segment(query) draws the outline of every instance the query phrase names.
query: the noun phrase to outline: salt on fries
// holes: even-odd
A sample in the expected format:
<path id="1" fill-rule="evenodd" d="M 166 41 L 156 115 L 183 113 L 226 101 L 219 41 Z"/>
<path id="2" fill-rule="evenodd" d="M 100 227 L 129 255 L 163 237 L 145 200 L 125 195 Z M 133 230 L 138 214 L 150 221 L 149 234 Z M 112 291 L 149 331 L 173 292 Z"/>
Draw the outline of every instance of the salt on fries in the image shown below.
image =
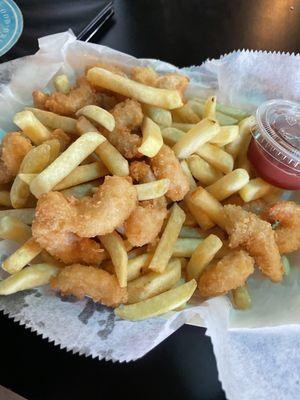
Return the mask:
<path id="1" fill-rule="evenodd" d="M 76 112 L 77 117 L 78 116 L 84 116 L 89 119 L 101 125 L 109 131 L 113 131 L 115 127 L 115 120 L 112 114 L 100 107 L 92 105 L 87 105 Z"/>

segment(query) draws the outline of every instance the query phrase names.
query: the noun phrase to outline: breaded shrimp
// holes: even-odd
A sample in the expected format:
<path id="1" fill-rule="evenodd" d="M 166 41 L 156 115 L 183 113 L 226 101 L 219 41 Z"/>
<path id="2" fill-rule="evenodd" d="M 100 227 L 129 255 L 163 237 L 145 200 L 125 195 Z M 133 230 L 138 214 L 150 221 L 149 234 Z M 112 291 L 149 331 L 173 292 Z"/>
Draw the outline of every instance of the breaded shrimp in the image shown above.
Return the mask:
<path id="1" fill-rule="evenodd" d="M 50 284 L 53 289 L 61 292 L 62 295 L 73 295 L 82 300 L 86 296 L 91 297 L 95 301 L 107 306 L 114 307 L 118 306 L 118 305 L 127 301 L 127 293 L 126 288 L 121 288 L 119 285 L 116 277 L 101 269 L 92 266 L 88 266 L 77 264 L 73 264 L 62 269 L 60 273 L 51 280 Z"/>
<path id="2" fill-rule="evenodd" d="M 40 197 L 37 205 L 35 217 L 32 226 L 32 234 L 41 247 L 45 249 L 54 257 L 62 261 L 66 264 L 74 263 L 78 262 L 90 265 L 92 264 L 97 265 L 101 263 L 104 257 L 104 252 L 99 243 L 91 239 L 81 238 L 70 231 L 67 226 L 70 221 L 75 221 L 76 215 L 75 211 L 71 206 L 67 199 L 59 192 L 50 192 Z"/>
<path id="3" fill-rule="evenodd" d="M 232 251 L 217 262 L 208 267 L 201 275 L 198 282 L 198 287 L 201 297 L 210 297 L 224 294 L 233 289 L 235 289 L 244 285 L 247 279 L 254 271 L 254 259 L 248 255 L 246 251 L 241 250 L 237 251 Z"/>
<path id="4" fill-rule="evenodd" d="M 131 78 L 136 81 L 142 83 L 146 85 L 155 87 L 157 82 L 158 76 L 158 75 L 153 68 L 149 66 L 150 67 L 133 67 L 131 70 Z"/>
<path id="5" fill-rule="evenodd" d="M 12 181 L 14 176 L 16 176 L 19 170 L 22 161 L 25 155 L 31 150 L 32 146 L 30 140 L 25 137 L 19 132 L 11 132 L 4 136 L 1 147 L 0 172 L 0 183 L 6 183 Z"/>
<path id="6" fill-rule="evenodd" d="M 186 176 L 182 170 L 181 166 L 172 149 L 166 145 L 163 145 L 159 152 L 151 161 L 151 165 L 155 175 L 157 179 L 161 179 L 166 178 L 170 180 L 170 186 L 168 191 L 166 194 L 167 197 L 174 201 L 178 201 L 182 200 L 189 190 L 189 184 L 188 180 Z"/>
<path id="7" fill-rule="evenodd" d="M 268 222 L 262 220 L 254 214 L 243 210 L 241 207 L 232 205 L 226 205 L 224 208 L 227 218 L 227 224 L 226 229 L 229 235 L 229 248 L 235 248 L 239 246 L 247 251 L 254 258 L 256 263 L 263 273 L 275 282 L 281 282 L 283 275 L 283 267 L 279 251 L 275 239 L 275 234 L 271 226 Z"/>
<path id="8" fill-rule="evenodd" d="M 132 177 L 134 181 L 141 183 L 146 183 L 151 182 L 155 180 L 155 177 L 153 172 L 150 166 L 144 161 L 135 161 L 131 163 L 129 168 L 130 172 L 130 176 Z"/>
<path id="9" fill-rule="evenodd" d="M 274 223 L 276 221 L 280 222 L 279 226 L 275 228 L 275 239 L 281 254 L 288 253 L 298 250 L 300 247 L 300 206 L 294 202 L 290 201 L 281 201 L 269 207 L 266 211 L 264 215 L 270 223 Z"/>
<path id="10" fill-rule="evenodd" d="M 68 147 L 71 142 L 71 137 L 67 134 L 61 129 L 59 128 L 60 129 L 55 129 L 51 134 L 51 138 L 53 139 L 57 139 L 60 143 L 60 151 L 62 152 Z"/>
<path id="11" fill-rule="evenodd" d="M 49 97 L 49 95 L 42 92 L 43 91 L 35 90 L 32 94 L 34 106 L 39 109 L 45 110 L 46 109 L 45 104 Z"/>
<path id="12" fill-rule="evenodd" d="M 182 97 L 188 85 L 189 81 L 189 79 L 185 76 L 180 74 L 174 73 L 170 73 L 159 77 L 155 85 L 159 88 L 178 90 L 181 95 Z"/>
<path id="13" fill-rule="evenodd" d="M 84 76 L 80 76 L 77 80 L 76 86 L 72 88 L 68 94 L 64 94 L 59 92 L 55 92 L 50 95 L 46 100 L 44 105 L 45 109 L 61 115 L 71 116 L 75 114 L 79 109 L 87 105 L 94 104 L 96 103 L 95 91 Z"/>
<path id="14" fill-rule="evenodd" d="M 135 100 L 128 99 L 117 104 L 111 111 L 115 119 L 115 128 L 112 132 L 106 131 L 104 133 L 110 143 L 116 147 L 124 157 L 129 159 L 143 156 L 138 151 L 138 147 L 141 145 L 142 137 L 134 133 L 141 125 L 143 120 L 143 115 L 141 105 Z"/>
<path id="15" fill-rule="evenodd" d="M 129 218 L 126 221 L 124 225 L 126 237 L 127 237 L 130 244 L 137 247 L 140 247 L 146 244 L 153 242 L 157 237 L 162 228 L 163 222 L 167 215 L 167 203 L 165 198 L 161 196 L 161 198 L 149 201 L 141 201 L 138 206 L 131 214 Z"/>

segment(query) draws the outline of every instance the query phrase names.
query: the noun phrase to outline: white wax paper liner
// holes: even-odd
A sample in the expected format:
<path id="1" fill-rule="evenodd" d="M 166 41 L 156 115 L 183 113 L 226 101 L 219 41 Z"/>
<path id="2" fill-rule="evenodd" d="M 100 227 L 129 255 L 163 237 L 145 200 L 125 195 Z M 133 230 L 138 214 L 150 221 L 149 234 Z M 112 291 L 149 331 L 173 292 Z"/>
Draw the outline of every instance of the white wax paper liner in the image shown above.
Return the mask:
<path id="1" fill-rule="evenodd" d="M 251 399 L 255 394 L 257 398 L 296 399 L 300 361 L 296 351 L 300 343 L 299 328 L 300 319 L 298 310 L 300 305 L 298 265 L 300 261 L 297 253 L 293 258 L 293 268 L 291 276 L 279 285 L 273 285 L 256 274 L 250 281 L 250 291 L 254 304 L 252 309 L 243 313 L 232 311 L 228 300 L 224 296 L 212 299 L 202 304 L 194 304 L 182 312 L 173 312 L 161 317 L 139 322 L 123 321 L 115 317 L 112 311 L 102 306 L 96 305 L 89 300 L 76 302 L 71 298 L 63 300 L 45 287 L 5 297 L 0 297 L 0 308 L 12 318 L 63 348 L 77 353 L 115 361 L 128 361 L 137 359 L 145 354 L 186 322 L 207 326 L 207 333 L 212 337 L 220 377 L 228 399 Z M 279 98 L 300 101 L 300 55 L 259 52 L 243 50 L 231 53 L 216 60 L 209 60 L 200 66 L 195 66 L 182 69 L 192 80 L 187 95 L 205 98 L 208 94 L 217 94 L 219 102 L 234 105 L 249 111 L 254 111 L 258 104 L 268 99 Z M 35 55 L 0 65 L 0 126 L 5 132 L 14 128 L 11 122 L 14 113 L 32 102 L 31 92 L 36 89 L 52 89 L 51 80 L 59 72 L 65 72 L 73 79 L 84 70 L 85 66 L 95 64 L 99 59 L 129 68 L 136 65 L 151 65 L 161 73 L 177 70 L 175 66 L 156 60 L 141 60 L 99 45 L 78 42 L 70 31 L 45 37 L 39 40 L 40 50 Z M 0 245 L 0 253 L 3 259 L 13 250 L 14 244 L 4 240 Z"/>

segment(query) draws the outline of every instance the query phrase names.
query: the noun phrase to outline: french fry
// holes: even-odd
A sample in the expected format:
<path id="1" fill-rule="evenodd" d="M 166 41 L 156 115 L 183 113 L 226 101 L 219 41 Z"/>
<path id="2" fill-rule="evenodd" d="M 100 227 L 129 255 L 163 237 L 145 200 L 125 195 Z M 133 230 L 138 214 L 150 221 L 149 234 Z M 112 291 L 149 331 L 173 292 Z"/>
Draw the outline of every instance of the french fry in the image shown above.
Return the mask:
<path id="1" fill-rule="evenodd" d="M 243 310 L 251 308 L 251 298 L 246 286 L 245 286 L 232 290 L 232 302 L 235 308 Z"/>
<path id="2" fill-rule="evenodd" d="M 226 224 L 226 216 L 222 204 L 217 201 L 210 193 L 200 186 L 190 194 L 190 199 L 191 203 L 201 208 L 204 213 L 214 222 L 223 229 L 225 230 Z"/>
<path id="3" fill-rule="evenodd" d="M 156 123 L 161 126 L 168 127 L 172 126 L 172 115 L 170 111 L 157 107 L 144 104 L 142 108 L 143 108 L 144 113 Z"/>
<path id="4" fill-rule="evenodd" d="M 207 230 L 213 227 L 215 224 L 201 208 L 193 203 L 191 200 L 191 197 L 189 193 L 185 198 L 185 204 L 187 205 L 188 209 L 193 216 L 196 220 L 198 225 L 204 230 Z"/>
<path id="5" fill-rule="evenodd" d="M 59 115 L 52 112 L 47 111 L 34 108 L 26 107 L 25 110 L 32 112 L 39 121 L 44 125 L 51 130 L 54 130 L 59 128 L 63 130 L 65 133 L 74 134 L 76 131 L 76 119 L 75 119 L 68 117 Z"/>
<path id="6" fill-rule="evenodd" d="M 190 131 L 191 129 L 195 127 L 196 124 L 180 123 L 174 123 L 176 122 L 172 123 L 172 127 L 181 131 L 186 132 Z"/>
<path id="7" fill-rule="evenodd" d="M 232 142 L 238 138 L 239 134 L 239 129 L 238 125 L 229 125 L 227 126 L 221 126 L 220 128 L 220 132 L 215 137 L 211 139 L 210 143 L 214 144 L 221 147 L 226 145 Z"/>
<path id="8" fill-rule="evenodd" d="M 244 147 L 247 147 L 247 142 L 248 144 L 251 139 L 251 129 L 254 124 L 255 124 L 255 120 L 254 116 L 250 116 L 239 122 L 239 136 L 232 142 L 228 144 L 225 148 L 227 153 L 231 154 L 234 159 L 235 160 L 240 152 Z"/>
<path id="9" fill-rule="evenodd" d="M 89 119 L 101 125 L 109 131 L 113 131 L 115 127 L 115 120 L 113 115 L 104 109 L 100 107 L 93 105 L 87 105 L 80 109 L 76 112 L 76 116 L 84 116 Z"/>
<path id="10" fill-rule="evenodd" d="M 169 290 L 161 294 L 135 304 L 120 306 L 115 309 L 115 314 L 119 317 L 123 319 L 132 320 L 140 320 L 145 319 L 163 314 L 167 312 L 175 309 L 181 306 L 187 302 L 192 296 L 197 286 L 196 280 L 192 280 L 188 282 L 175 288 Z"/>
<path id="11" fill-rule="evenodd" d="M 198 238 L 178 238 L 175 243 L 175 245 L 173 251 L 172 257 L 182 257 L 189 258 L 194 252 L 198 246 L 202 241 L 202 239 Z"/>
<path id="12" fill-rule="evenodd" d="M 120 153 L 116 148 L 107 141 L 106 141 L 96 148 L 95 153 L 101 160 L 107 168 L 112 175 L 123 176 L 129 176 L 129 166 L 128 162 Z M 97 129 L 84 117 L 79 117 L 78 121 L 76 126 L 78 131 L 81 135 L 87 132 L 92 132 L 99 133 Z"/>
<path id="13" fill-rule="evenodd" d="M 44 249 L 33 261 L 35 262 L 30 264 L 31 265 L 38 264 L 38 263 L 34 261 L 38 258 L 40 258 L 42 261 L 42 263 L 51 264 L 52 264 L 58 267 L 63 267 L 66 265 L 60 261 L 59 261 L 52 256 L 47 252 Z"/>
<path id="14" fill-rule="evenodd" d="M 73 186 L 79 185 L 83 183 L 91 181 L 101 177 L 105 176 L 108 172 L 106 168 L 103 164 L 98 162 L 95 162 L 90 164 L 80 165 L 73 170 L 70 174 L 56 185 L 53 189 L 58 191 L 69 188 Z"/>
<path id="15" fill-rule="evenodd" d="M 216 119 L 219 123 L 221 126 L 228 125 L 235 125 L 238 121 L 238 120 L 230 116 L 223 114 L 222 112 L 216 111 Z M 200 101 L 197 99 L 192 99 L 194 100 L 189 100 L 188 103 L 193 110 L 198 116 L 202 118 L 204 114 L 204 107 L 205 109 L 204 101 Z"/>
<path id="16" fill-rule="evenodd" d="M 35 145 L 38 145 L 50 138 L 51 133 L 35 116 L 31 111 L 25 110 L 15 114 L 13 121 Z"/>
<path id="17" fill-rule="evenodd" d="M 244 201 L 245 202 L 250 202 L 250 201 L 258 199 L 272 192 L 272 191 L 274 187 L 260 178 L 256 178 L 251 180 L 239 191 L 239 194 Z"/>
<path id="18" fill-rule="evenodd" d="M 130 282 L 127 287 L 128 297 L 128 303 L 130 304 L 139 302 L 147 299 L 164 292 L 172 288 L 181 277 L 181 262 L 177 259 L 172 259 L 168 264 L 164 272 L 160 274 L 156 272 L 150 272 Z"/>
<path id="19" fill-rule="evenodd" d="M 4 210 L 0 210 L 0 220 L 4 217 L 8 216 L 11 217 L 18 219 L 24 223 L 30 225 L 31 225 L 32 222 L 35 214 L 35 209 L 33 208 L 27 208 L 23 209 L 16 209 Z"/>
<path id="20" fill-rule="evenodd" d="M 58 139 L 51 139 L 46 141 L 42 143 L 50 147 L 50 155 L 49 164 L 55 160 L 61 152 L 61 145 Z"/>
<path id="21" fill-rule="evenodd" d="M 255 176 L 256 174 L 254 166 L 251 163 L 248 159 L 247 157 L 247 153 L 246 153 L 239 155 L 237 161 L 236 159 L 235 166 L 236 168 L 240 168 L 246 170 L 251 178 Z"/>
<path id="22" fill-rule="evenodd" d="M 147 267 L 151 261 L 152 255 L 151 253 L 144 253 L 139 255 L 133 258 L 129 259 L 128 260 L 127 279 L 128 283 L 137 278 L 141 275 L 141 270 Z"/>
<path id="23" fill-rule="evenodd" d="M 151 182 L 142 184 L 135 185 L 135 187 L 137 191 L 138 199 L 139 201 L 146 200 L 154 199 L 158 198 L 162 196 L 168 191 L 170 183 L 169 179 L 162 179 Z"/>
<path id="24" fill-rule="evenodd" d="M 187 162 L 184 160 L 183 159 L 180 163 L 182 170 L 186 176 L 189 182 L 190 190 L 196 189 L 197 185 L 192 174 Z"/>
<path id="25" fill-rule="evenodd" d="M 198 116 L 188 104 L 185 104 L 185 105 L 172 111 L 173 119 L 175 122 L 184 123 L 197 124 L 200 120 L 199 116 Z"/>
<path id="26" fill-rule="evenodd" d="M 100 241 L 110 256 L 113 264 L 115 268 L 115 272 L 118 280 L 121 287 L 127 287 L 127 272 L 128 258 L 125 246 L 123 240 L 119 234 L 114 232 L 103 236 L 99 236 Z"/>
<path id="27" fill-rule="evenodd" d="M 27 185 L 31 185 L 29 184 L 39 175 L 35 173 L 19 173 L 17 177 L 24 183 Z"/>
<path id="28" fill-rule="evenodd" d="M 233 107 L 224 105 L 218 103 L 216 107 L 217 111 L 218 111 L 229 116 L 238 120 L 239 121 L 249 116 L 249 113 L 238 108 Z"/>
<path id="29" fill-rule="evenodd" d="M 185 134 L 185 132 L 181 131 L 180 130 L 173 127 L 162 128 L 161 132 L 164 142 L 165 143 L 171 147 L 173 147 Z"/>
<path id="30" fill-rule="evenodd" d="M 214 167 L 219 170 L 226 174 L 233 170 L 234 162 L 233 157 L 228 153 L 219 147 L 209 143 L 205 143 L 205 144 L 199 147 L 195 152 Z"/>
<path id="31" fill-rule="evenodd" d="M 185 214 L 183 210 L 175 203 L 172 207 L 170 215 L 167 223 L 163 233 L 159 242 L 156 248 L 148 268 L 156 272 L 162 273 L 165 269 L 172 255 L 174 246 L 179 235 L 180 231 L 185 219 Z"/>
<path id="32" fill-rule="evenodd" d="M 218 251 L 219 251 L 223 244 L 221 240 L 215 235 L 211 234 L 202 241 L 197 247 L 191 256 L 191 257 L 186 268 L 187 278 L 189 280 L 193 278 L 197 280 L 204 269 L 212 260 Z"/>
<path id="33" fill-rule="evenodd" d="M 213 197 L 219 201 L 222 201 L 237 192 L 245 186 L 249 181 L 249 175 L 247 171 L 243 169 L 237 169 L 224 176 L 220 179 L 211 185 L 206 187 L 206 189 Z"/>
<path id="34" fill-rule="evenodd" d="M 182 100 L 179 92 L 175 90 L 161 89 L 148 86 L 119 75 L 113 73 L 105 69 L 99 67 L 95 67 L 88 70 L 87 75 L 87 80 L 94 85 L 123 95 L 139 101 L 143 103 L 167 109 L 173 109 L 182 106 Z"/>
<path id="35" fill-rule="evenodd" d="M 183 226 L 181 229 L 179 236 L 179 238 L 202 238 L 202 236 L 198 229 L 194 227 L 187 226 Z"/>
<path id="36" fill-rule="evenodd" d="M 139 152 L 144 155 L 151 158 L 157 154 L 161 148 L 163 144 L 163 138 L 161 132 L 160 127 L 148 117 L 144 117 L 142 128 L 142 133 L 143 137 L 141 146 L 138 149 Z"/>
<path id="37" fill-rule="evenodd" d="M 51 278 L 55 276 L 59 272 L 59 268 L 55 265 L 51 264 L 34 264 L 36 265 L 29 266 L 18 272 L 1 281 L 0 282 L 0 295 L 9 295 L 21 291 L 34 288 L 40 286 L 44 285 L 49 283 Z"/>
<path id="38" fill-rule="evenodd" d="M 6 190 L 0 190 L 0 205 L 3 206 L 7 207 L 11 207 L 12 205 L 10 198 L 10 192 Z"/>
<path id="39" fill-rule="evenodd" d="M 216 120 L 208 119 L 203 119 L 193 128 L 189 131 L 174 145 L 173 149 L 175 153 L 178 158 L 186 158 L 193 153 L 211 139 L 218 134 L 220 129 L 219 125 Z"/>
<path id="40" fill-rule="evenodd" d="M 217 169 L 210 165 L 207 161 L 203 160 L 200 156 L 196 155 L 191 155 L 187 160 L 192 175 L 204 185 L 208 185 L 212 184 L 221 178 L 222 178 L 223 175 L 221 171 Z"/>
<path id="41" fill-rule="evenodd" d="M 39 254 L 42 250 L 39 244 L 32 238 L 30 238 L 18 249 L 11 255 L 7 258 L 5 260 L 2 264 L 2 268 L 10 274 L 14 274 L 22 269 Z"/>
<path id="42" fill-rule="evenodd" d="M 203 118 L 211 118 L 216 119 L 216 108 L 217 100 L 216 96 L 211 96 L 205 101 L 203 113 Z"/>
<path id="43" fill-rule="evenodd" d="M 55 77 L 53 82 L 56 90 L 59 92 L 64 94 L 68 94 L 71 88 L 71 86 L 67 75 L 65 74 L 60 74 L 62 75 L 58 75 Z"/>
<path id="44" fill-rule="evenodd" d="M 78 199 L 91 194 L 92 193 L 92 189 L 100 185 L 98 181 L 94 181 L 96 182 L 92 182 L 86 183 L 68 188 L 61 191 L 64 195 L 64 196 L 68 197 L 73 196 Z"/>
<path id="45" fill-rule="evenodd" d="M 57 158 L 30 183 L 30 191 L 38 198 L 44 193 L 48 192 L 67 176 L 90 154 L 102 143 L 107 140 L 103 136 L 97 133 L 92 132 L 84 134 L 73 143 Z"/>
<path id="46" fill-rule="evenodd" d="M 21 244 L 22 244 L 26 241 L 31 237 L 31 228 L 23 222 L 16 218 L 8 216 L 5 216 L 0 219 L 0 238 L 15 241 Z"/>

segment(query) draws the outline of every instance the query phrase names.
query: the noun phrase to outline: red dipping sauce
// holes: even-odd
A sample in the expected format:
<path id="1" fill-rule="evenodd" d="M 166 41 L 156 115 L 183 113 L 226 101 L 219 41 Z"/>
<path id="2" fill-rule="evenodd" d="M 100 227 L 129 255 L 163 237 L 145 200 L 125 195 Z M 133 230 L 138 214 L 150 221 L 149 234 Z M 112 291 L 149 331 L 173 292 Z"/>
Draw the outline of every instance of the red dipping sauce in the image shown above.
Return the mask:
<path id="1" fill-rule="evenodd" d="M 253 137 L 248 150 L 248 158 L 254 166 L 259 176 L 273 185 L 284 189 L 291 190 L 300 189 L 300 104 L 284 100 L 272 100 L 262 104 L 257 110 L 256 115 L 257 124 L 252 130 Z"/>

